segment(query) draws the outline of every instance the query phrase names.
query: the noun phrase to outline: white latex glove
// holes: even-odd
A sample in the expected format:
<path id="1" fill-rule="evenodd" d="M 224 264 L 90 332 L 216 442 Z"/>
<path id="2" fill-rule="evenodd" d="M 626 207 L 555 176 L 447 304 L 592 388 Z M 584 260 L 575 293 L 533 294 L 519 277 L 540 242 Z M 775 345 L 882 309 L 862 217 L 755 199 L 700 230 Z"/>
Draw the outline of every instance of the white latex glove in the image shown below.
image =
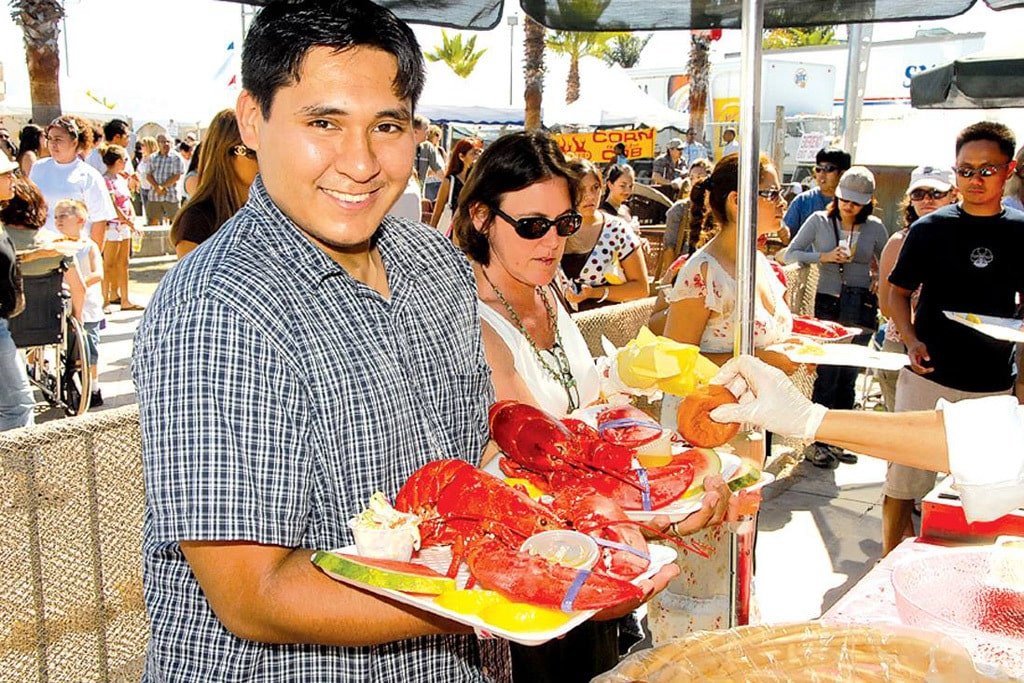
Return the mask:
<path id="1" fill-rule="evenodd" d="M 710 417 L 717 422 L 749 423 L 781 435 L 812 441 L 828 409 L 807 399 L 792 383 L 783 372 L 754 357 L 745 355 L 728 361 L 710 382 L 726 386 L 737 397 L 738 403 L 722 405 L 710 412 Z"/>

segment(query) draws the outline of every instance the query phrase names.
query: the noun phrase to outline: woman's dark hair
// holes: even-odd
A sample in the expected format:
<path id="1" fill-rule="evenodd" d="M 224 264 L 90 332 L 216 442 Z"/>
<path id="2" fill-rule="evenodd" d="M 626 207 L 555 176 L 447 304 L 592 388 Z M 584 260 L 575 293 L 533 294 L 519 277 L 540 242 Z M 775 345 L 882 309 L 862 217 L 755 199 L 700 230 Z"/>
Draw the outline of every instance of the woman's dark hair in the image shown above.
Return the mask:
<path id="1" fill-rule="evenodd" d="M 472 260 L 486 267 L 490 260 L 490 246 L 486 231 L 494 223 L 495 215 L 490 212 L 481 231 L 473 223 L 473 211 L 482 205 L 490 209 L 499 206 L 505 194 L 517 191 L 551 178 L 564 178 L 567 182 L 571 208 L 576 206 L 578 178 L 553 138 L 543 131 L 515 133 L 503 136 L 489 146 L 476 162 L 462 191 L 457 209 L 453 219 L 453 228 L 456 242 Z"/>
<path id="2" fill-rule="evenodd" d="M 197 171 L 199 166 L 202 147 L 202 143 L 197 143 L 194 149 L 187 168 L 186 173 L 187 174 Z"/>
<path id="3" fill-rule="evenodd" d="M 610 167 L 604 179 L 604 184 L 600 199 L 601 204 L 606 201 L 610 193 L 609 186 L 615 182 L 624 174 L 629 173 L 635 175 L 634 169 L 628 164 L 618 164 Z"/>
<path id="4" fill-rule="evenodd" d="M 27 124 L 21 130 L 19 134 L 19 150 L 17 160 L 20 161 L 21 157 L 28 152 L 33 152 L 38 155 L 42 148 L 43 132 L 42 128 L 34 124 Z"/>
<path id="5" fill-rule="evenodd" d="M 603 175 L 598 165 L 587 159 L 577 158 L 568 161 L 569 166 L 573 172 L 577 177 L 577 199 L 579 199 L 579 194 L 581 193 L 584 180 L 588 175 L 592 175 L 597 178 L 599 185 L 603 185 Z"/>
<path id="6" fill-rule="evenodd" d="M 467 153 L 472 149 L 482 147 L 482 141 L 476 138 L 462 138 L 456 142 L 449 157 L 448 165 L 445 171 L 445 177 L 449 177 L 453 175 L 460 175 L 464 168 L 463 162 L 461 157 Z"/>
<path id="7" fill-rule="evenodd" d="M 898 207 L 898 210 L 902 213 L 904 220 L 904 228 L 909 229 L 912 224 L 920 217 L 915 210 L 911 201 L 910 202 L 909 194 L 905 194 Z"/>
<path id="8" fill-rule="evenodd" d="M 710 174 L 693 186 L 690 193 L 691 213 L 691 225 L 699 229 L 702 236 L 700 243 L 706 242 L 716 231 L 717 227 L 726 223 L 727 219 L 726 207 L 728 196 L 733 192 L 738 192 L 739 164 L 739 155 L 734 153 L 724 157 L 715 165 Z M 770 159 L 762 154 L 759 158 L 759 178 L 763 179 L 768 170 L 774 168 Z"/>
<path id="9" fill-rule="evenodd" d="M 113 166 L 118 160 L 128 161 L 128 154 L 125 148 L 119 145 L 113 144 L 108 144 L 103 149 L 101 156 L 103 163 L 109 168 Z"/>
<path id="10" fill-rule="evenodd" d="M 121 119 L 113 118 L 104 125 L 102 130 L 104 138 L 108 142 L 112 142 L 113 139 L 121 135 L 130 135 L 130 128 L 128 123 Z"/>
<path id="11" fill-rule="evenodd" d="M 357 46 L 373 47 L 393 55 L 397 61 L 397 70 L 393 86 L 398 97 L 409 99 L 415 108 L 425 81 L 424 58 L 412 29 L 390 11 L 367 0 L 270 0 L 255 18 L 244 42 L 241 71 L 243 87 L 255 98 L 265 119 L 269 118 L 276 91 L 298 82 L 305 57 L 314 47 L 327 47 L 339 52 Z"/>
<path id="12" fill-rule="evenodd" d="M 13 185 L 13 196 L 0 211 L 0 224 L 7 226 L 21 227 L 33 229 L 39 229 L 46 223 L 48 210 L 46 201 L 37 185 L 30 180 L 16 176 Z"/>
<path id="13" fill-rule="evenodd" d="M 855 224 L 857 225 L 865 223 L 869 217 L 873 215 L 876 203 L 873 196 L 868 204 L 863 205 L 855 217 Z M 839 219 L 840 215 L 838 206 L 840 201 L 837 195 L 829 205 L 828 212 L 829 218 L 834 218 Z"/>

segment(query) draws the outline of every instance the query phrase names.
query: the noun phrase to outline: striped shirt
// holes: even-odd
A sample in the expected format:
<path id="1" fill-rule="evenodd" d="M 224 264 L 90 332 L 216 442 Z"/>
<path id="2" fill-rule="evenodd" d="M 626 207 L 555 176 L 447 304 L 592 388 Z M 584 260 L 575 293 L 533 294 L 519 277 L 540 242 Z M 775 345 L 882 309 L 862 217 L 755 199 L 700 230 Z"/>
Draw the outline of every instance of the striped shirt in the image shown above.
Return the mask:
<path id="1" fill-rule="evenodd" d="M 246 205 L 197 251 L 165 276 L 136 334 L 133 369 L 140 406 L 146 498 L 143 544 L 145 597 L 152 630 L 144 681 L 483 681 L 508 679 L 508 650 L 504 641 L 481 641 L 466 635 L 431 636 L 366 647 L 261 644 L 236 638 L 215 617 L 180 550 L 179 540 L 246 541 L 295 548 L 330 549 L 354 542 L 346 521 L 363 509 L 372 493 L 382 491 L 392 499 L 413 470 L 433 459 L 455 457 L 477 462 L 487 440 L 487 410 L 494 397 L 481 343 L 474 282 L 469 264 L 437 231 L 387 216 L 376 234 L 391 290 L 390 300 L 351 277 L 305 237 L 276 206 L 257 177 Z"/>
<path id="2" fill-rule="evenodd" d="M 164 185 L 167 180 L 176 175 L 183 175 L 187 169 L 183 158 L 176 152 L 172 151 L 165 156 L 158 152 L 153 154 L 149 158 L 149 166 L 148 171 L 153 177 L 157 184 Z M 178 189 L 178 182 L 171 184 L 163 193 L 155 194 L 150 198 L 156 201 L 176 202 L 180 200 Z M 155 188 L 151 191 L 155 192 Z"/>

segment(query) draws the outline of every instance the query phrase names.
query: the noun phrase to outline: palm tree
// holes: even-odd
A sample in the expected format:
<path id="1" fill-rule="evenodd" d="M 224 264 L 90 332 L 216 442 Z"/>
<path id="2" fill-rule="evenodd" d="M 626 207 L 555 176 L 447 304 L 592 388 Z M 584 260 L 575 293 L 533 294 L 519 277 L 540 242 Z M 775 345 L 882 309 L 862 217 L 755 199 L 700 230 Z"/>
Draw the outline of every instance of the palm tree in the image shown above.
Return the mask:
<path id="1" fill-rule="evenodd" d="M 623 33 L 615 36 L 606 45 L 601 56 L 604 61 L 610 66 L 617 64 L 626 69 L 635 67 L 640 60 L 641 54 L 653 35 L 649 34 L 642 38 L 631 33 Z"/>
<path id="2" fill-rule="evenodd" d="M 690 126 L 693 130 L 697 140 L 704 140 L 704 124 L 706 115 L 710 66 L 709 56 L 712 39 L 708 32 L 700 31 L 691 31 L 691 47 L 687 66 L 687 70 L 690 76 L 689 91 L 689 104 Z"/>
<path id="3" fill-rule="evenodd" d="M 543 93 L 545 38 L 545 28 L 527 15 L 524 18 L 524 63 L 525 103 L 524 124 L 525 130 L 536 130 L 541 128 L 541 108 Z"/>
<path id="4" fill-rule="evenodd" d="M 763 49 L 783 49 L 806 46 L 829 45 L 838 43 L 835 37 L 835 26 L 815 26 L 800 28 L 781 28 L 766 30 L 763 37 Z"/>
<path id="5" fill-rule="evenodd" d="M 442 30 L 442 45 L 435 47 L 433 52 L 425 53 L 425 58 L 432 62 L 441 61 L 448 65 L 456 75 L 466 78 L 470 75 L 487 49 L 475 50 L 476 35 L 463 42 L 462 34 L 457 34 L 451 39 L 446 31 Z"/>
<path id="6" fill-rule="evenodd" d="M 626 34 L 610 32 L 590 32 L 556 31 L 546 41 L 546 47 L 556 53 L 568 55 L 570 59 L 570 66 L 567 78 L 565 100 L 569 105 L 580 97 L 579 62 L 581 57 L 588 56 L 603 57 L 608 41 L 615 37 Z"/>
<path id="7" fill-rule="evenodd" d="M 22 28 L 28 69 L 33 121 L 44 125 L 61 114 L 59 79 L 60 58 L 58 37 L 64 12 L 61 0 L 10 0 L 12 20 Z"/>

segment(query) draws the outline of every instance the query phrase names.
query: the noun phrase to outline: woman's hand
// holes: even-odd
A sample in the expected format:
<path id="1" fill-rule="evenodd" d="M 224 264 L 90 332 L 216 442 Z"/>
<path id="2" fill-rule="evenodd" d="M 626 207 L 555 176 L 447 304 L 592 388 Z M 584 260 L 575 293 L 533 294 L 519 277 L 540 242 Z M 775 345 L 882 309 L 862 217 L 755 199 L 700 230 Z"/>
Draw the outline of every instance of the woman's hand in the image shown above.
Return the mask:
<path id="1" fill-rule="evenodd" d="M 819 260 L 824 263 L 831 263 L 842 264 L 850 262 L 851 258 L 849 251 L 840 246 L 838 246 L 830 251 L 821 253 Z"/>
<path id="2" fill-rule="evenodd" d="M 582 285 L 577 293 L 573 288 L 569 287 L 565 289 L 564 296 L 569 303 L 575 306 L 586 300 L 599 297 L 597 293 L 599 290 L 588 285 Z"/>
<path id="3" fill-rule="evenodd" d="M 757 350 L 755 353 L 758 358 L 772 366 L 777 368 L 787 375 L 792 375 L 800 369 L 801 364 L 792 360 L 785 354 L 780 352 L 764 350 Z"/>

